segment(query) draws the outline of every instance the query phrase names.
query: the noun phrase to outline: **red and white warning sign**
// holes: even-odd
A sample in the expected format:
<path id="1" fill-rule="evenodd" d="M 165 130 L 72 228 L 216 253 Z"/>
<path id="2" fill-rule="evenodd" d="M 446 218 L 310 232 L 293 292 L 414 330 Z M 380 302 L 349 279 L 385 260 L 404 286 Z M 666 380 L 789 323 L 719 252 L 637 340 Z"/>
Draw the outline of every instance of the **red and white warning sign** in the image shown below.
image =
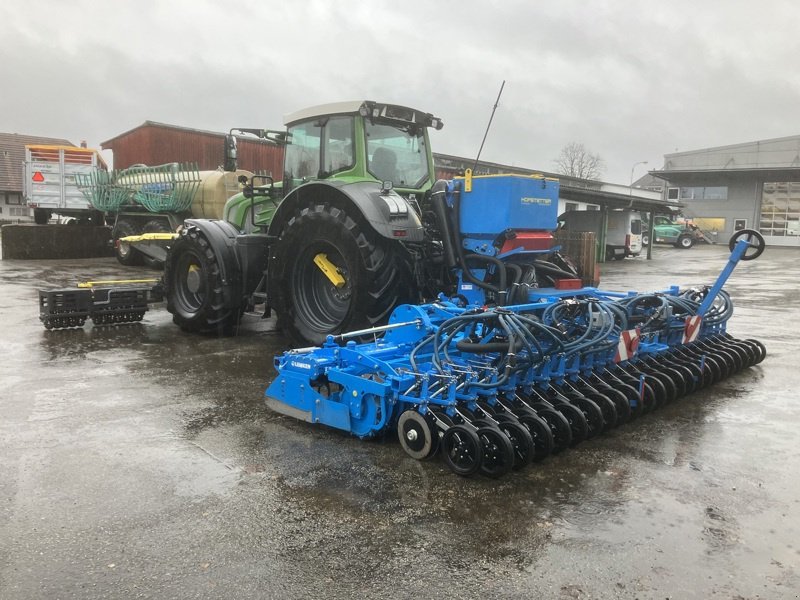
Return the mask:
<path id="1" fill-rule="evenodd" d="M 625 360 L 631 359 L 637 352 L 640 340 L 640 332 L 639 328 L 629 330 L 625 330 L 621 332 L 614 360 L 615 363 Z"/>
<path id="2" fill-rule="evenodd" d="M 682 343 L 684 344 L 696 341 L 699 335 L 702 317 L 698 316 L 690 316 L 685 319 L 684 333 L 682 339 Z"/>

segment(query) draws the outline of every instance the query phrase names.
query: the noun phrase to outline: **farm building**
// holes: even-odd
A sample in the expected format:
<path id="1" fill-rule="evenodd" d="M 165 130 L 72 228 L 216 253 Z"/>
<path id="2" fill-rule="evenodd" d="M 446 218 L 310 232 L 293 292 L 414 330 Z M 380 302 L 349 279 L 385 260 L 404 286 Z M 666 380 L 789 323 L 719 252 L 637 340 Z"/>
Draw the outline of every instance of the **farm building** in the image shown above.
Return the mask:
<path id="1" fill-rule="evenodd" d="M 124 169 L 136 164 L 146 164 L 151 166 L 175 162 L 197 162 L 200 170 L 214 170 L 223 165 L 225 133 L 207 131 L 148 121 L 141 125 L 101 143 L 102 150 L 113 150 L 115 169 Z M 279 178 L 282 171 L 283 150 L 273 143 L 255 138 L 240 137 L 238 143 L 238 156 L 239 168 L 258 173 L 267 173 Z"/>

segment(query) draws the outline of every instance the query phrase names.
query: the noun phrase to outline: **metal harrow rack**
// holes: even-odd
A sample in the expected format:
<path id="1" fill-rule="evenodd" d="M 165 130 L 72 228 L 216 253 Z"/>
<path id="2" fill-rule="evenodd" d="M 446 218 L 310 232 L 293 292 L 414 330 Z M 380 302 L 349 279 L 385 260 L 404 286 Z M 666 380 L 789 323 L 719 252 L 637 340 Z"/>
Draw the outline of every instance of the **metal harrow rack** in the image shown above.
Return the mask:
<path id="1" fill-rule="evenodd" d="M 111 280 L 80 283 L 76 288 L 39 291 L 40 319 L 47 330 L 82 327 L 88 318 L 97 326 L 137 322 L 141 321 L 150 303 L 163 300 L 163 289 L 157 279 L 143 279 L 139 280 Z"/>
<path id="2" fill-rule="evenodd" d="M 734 339 L 725 329 L 734 309 L 730 297 L 722 288 L 739 260 L 752 260 L 764 251 L 763 237 L 748 229 L 731 238 L 729 262 L 712 286 L 682 290 L 675 287 L 653 293 L 615 293 L 588 287 L 577 290 L 529 289 L 527 302 L 501 307 L 466 306 L 442 296 L 435 303 L 398 306 L 385 326 L 329 337 L 323 346 L 289 351 L 275 358 L 278 375 L 266 391 L 268 407 L 308 422 L 328 425 L 367 439 L 395 431 L 406 454 L 417 459 L 429 458 L 439 450 L 453 473 L 466 476 L 479 472 L 495 478 L 573 446 L 761 362 L 767 353 L 760 341 Z"/>
<path id="3" fill-rule="evenodd" d="M 181 212 L 189 209 L 200 185 L 201 181 L 197 163 L 170 163 L 157 166 L 135 165 L 126 169 L 107 171 L 98 169 L 89 173 L 76 175 L 76 184 L 85 196 L 97 210 L 105 212 L 117 212 L 126 205 L 141 205 L 149 212 Z"/>

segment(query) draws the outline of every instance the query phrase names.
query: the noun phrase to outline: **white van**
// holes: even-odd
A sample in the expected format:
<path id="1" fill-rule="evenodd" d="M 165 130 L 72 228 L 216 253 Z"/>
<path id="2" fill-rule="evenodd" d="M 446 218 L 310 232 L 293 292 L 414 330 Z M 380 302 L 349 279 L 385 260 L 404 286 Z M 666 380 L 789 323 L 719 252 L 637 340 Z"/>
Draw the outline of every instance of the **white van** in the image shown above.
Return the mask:
<path id="1" fill-rule="evenodd" d="M 621 260 L 628 256 L 638 256 L 642 249 L 642 222 L 639 212 L 625 209 L 608 210 L 608 217 L 605 235 L 605 260 Z M 594 232 L 599 242 L 604 213 L 598 210 L 574 210 L 566 212 L 559 216 L 559 228 L 567 231 L 586 232 Z"/>

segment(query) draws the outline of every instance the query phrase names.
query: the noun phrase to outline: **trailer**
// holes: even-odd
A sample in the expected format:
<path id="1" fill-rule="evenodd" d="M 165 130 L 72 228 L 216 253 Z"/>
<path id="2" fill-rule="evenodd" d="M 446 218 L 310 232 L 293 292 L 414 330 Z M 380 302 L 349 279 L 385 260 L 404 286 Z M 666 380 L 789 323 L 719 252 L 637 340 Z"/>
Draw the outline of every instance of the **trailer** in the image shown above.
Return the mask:
<path id="1" fill-rule="evenodd" d="M 27 205 L 33 209 L 35 224 L 46 224 L 55 213 L 61 216 L 74 218 L 78 221 L 100 225 L 104 224 L 104 215 L 95 208 L 78 187 L 77 178 L 101 169 L 105 169 L 105 164 L 97 151 L 93 149 L 69 146 L 45 145 L 27 145 L 25 149 L 24 172 L 24 195 Z"/>

